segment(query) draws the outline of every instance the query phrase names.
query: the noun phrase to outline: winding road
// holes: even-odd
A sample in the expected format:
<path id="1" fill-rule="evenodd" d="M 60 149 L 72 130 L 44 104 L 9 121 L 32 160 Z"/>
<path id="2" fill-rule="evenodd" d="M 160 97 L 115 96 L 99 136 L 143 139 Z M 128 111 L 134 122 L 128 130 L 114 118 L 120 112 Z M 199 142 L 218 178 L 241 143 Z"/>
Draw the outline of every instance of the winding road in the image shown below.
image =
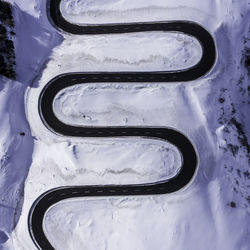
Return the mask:
<path id="1" fill-rule="evenodd" d="M 188 21 L 176 21 L 120 24 L 96 25 L 77 25 L 69 23 L 64 19 L 60 10 L 60 4 L 61 0 L 52 0 L 48 2 L 48 9 L 49 17 L 55 27 L 62 31 L 74 34 L 107 34 L 137 32 L 157 31 L 170 32 L 180 32 L 194 37 L 200 42 L 203 53 L 199 62 L 191 68 L 177 71 L 155 72 L 77 72 L 60 75 L 51 80 L 43 89 L 40 95 L 39 102 L 39 112 L 44 125 L 53 132 L 64 136 L 89 137 L 142 137 L 150 139 L 158 139 L 166 141 L 176 146 L 179 150 L 183 159 L 181 169 L 177 175 L 170 179 L 161 182 L 141 184 L 125 185 L 106 185 L 76 186 L 60 187 L 50 190 L 38 197 L 30 209 L 28 222 L 29 230 L 31 237 L 38 249 L 48 250 L 54 249 L 48 240 L 43 229 L 43 221 L 46 211 L 54 204 L 62 200 L 75 197 L 104 196 L 154 195 L 165 194 L 175 192 L 187 185 L 192 179 L 196 170 L 198 162 L 196 152 L 194 147 L 188 138 L 174 129 L 166 127 L 104 127 L 72 126 L 64 123 L 57 118 L 53 111 L 53 101 L 58 92 L 65 88 L 78 84 L 102 82 L 157 82 L 172 82 L 189 81 L 194 80 L 206 74 L 213 67 L 216 57 L 215 43 L 211 35 L 202 27 L 196 23 Z"/>

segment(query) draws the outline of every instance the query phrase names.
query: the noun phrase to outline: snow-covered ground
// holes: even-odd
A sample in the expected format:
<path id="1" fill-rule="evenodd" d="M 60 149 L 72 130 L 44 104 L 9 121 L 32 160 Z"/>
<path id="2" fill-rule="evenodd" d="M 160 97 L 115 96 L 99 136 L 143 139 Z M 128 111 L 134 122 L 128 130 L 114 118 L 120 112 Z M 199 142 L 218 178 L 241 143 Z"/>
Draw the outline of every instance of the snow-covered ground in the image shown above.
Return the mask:
<path id="1" fill-rule="evenodd" d="M 249 162 L 250 118 L 246 115 L 249 108 L 249 74 L 244 64 L 244 55 L 250 46 L 249 36 L 250 4 L 249 0 L 240 1 L 226 0 L 209 1 L 163 0 L 153 1 L 109 0 L 101 1 L 79 0 L 63 0 L 61 8 L 63 14 L 69 21 L 77 23 L 101 23 L 174 20 L 178 19 L 198 22 L 214 36 L 218 52 L 217 64 L 208 75 L 195 81 L 183 83 L 146 83 L 127 84 L 115 83 L 81 84 L 62 91 L 58 94 L 54 104 L 54 111 L 62 121 L 72 124 L 103 126 L 122 125 L 163 126 L 176 128 L 190 138 L 197 150 L 199 157 L 199 167 L 193 182 L 182 190 L 174 194 L 154 196 L 71 199 L 56 204 L 48 210 L 44 223 L 46 235 L 56 249 L 114 250 L 118 249 L 145 250 L 211 250 L 248 250 L 250 243 L 250 213 Z M 0 249 L 36 249 L 28 233 L 27 218 L 30 207 L 38 196 L 53 187 L 75 185 L 144 183 L 169 178 L 178 172 L 181 162 L 179 152 L 174 146 L 159 140 L 148 140 L 140 138 L 120 139 L 95 139 L 63 137 L 53 134 L 45 128 L 40 119 L 37 106 L 39 94 L 46 83 L 58 74 L 77 71 L 137 71 L 181 69 L 195 64 L 200 59 L 201 49 L 197 40 L 181 34 L 157 32 L 113 35 L 81 36 L 60 33 L 47 21 L 45 1 L 31 0 L 11 0 L 15 4 L 17 72 L 17 82 L 1 78 L 0 105 L 1 170 L 0 175 L 1 186 L 0 217 Z M 19 132 L 26 132 L 24 137 Z"/>

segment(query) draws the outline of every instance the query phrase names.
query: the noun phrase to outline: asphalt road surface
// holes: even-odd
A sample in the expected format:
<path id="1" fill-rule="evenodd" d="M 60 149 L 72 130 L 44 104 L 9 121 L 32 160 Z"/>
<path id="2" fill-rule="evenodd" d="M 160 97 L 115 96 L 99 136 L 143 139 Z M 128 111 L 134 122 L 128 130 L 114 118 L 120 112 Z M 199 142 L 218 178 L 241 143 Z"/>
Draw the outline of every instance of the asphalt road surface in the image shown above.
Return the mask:
<path id="1" fill-rule="evenodd" d="M 48 1 L 48 11 L 49 17 L 55 27 L 63 32 L 85 35 L 86 34 L 107 34 L 137 32 L 157 31 L 180 32 L 195 37 L 201 44 L 203 53 L 199 62 L 194 66 L 190 68 L 178 71 L 144 72 L 76 72 L 57 76 L 48 83 L 41 92 L 39 100 L 39 112 L 44 125 L 53 132 L 64 136 L 89 137 L 141 137 L 151 139 L 158 139 L 167 141 L 177 147 L 182 156 L 182 167 L 178 174 L 172 178 L 164 181 L 153 183 L 126 185 L 107 185 L 75 186 L 59 187 L 48 191 L 40 196 L 33 204 L 30 210 L 28 224 L 31 237 L 38 249 L 48 250 L 54 249 L 48 240 L 43 230 L 43 221 L 46 211 L 54 204 L 62 200 L 75 197 L 112 196 L 149 195 L 157 195 L 175 192 L 186 186 L 192 179 L 197 167 L 197 155 L 193 145 L 187 137 L 174 129 L 166 127 L 103 127 L 71 126 L 60 121 L 53 112 L 53 102 L 55 97 L 60 90 L 78 84 L 102 82 L 124 82 L 128 83 L 141 82 L 178 82 L 195 80 L 209 72 L 213 66 L 216 58 L 216 53 L 215 44 L 213 38 L 204 28 L 197 24 L 189 21 L 176 21 L 120 24 L 96 25 L 85 25 L 81 26 L 69 23 L 63 17 L 59 8 L 61 0 Z"/>

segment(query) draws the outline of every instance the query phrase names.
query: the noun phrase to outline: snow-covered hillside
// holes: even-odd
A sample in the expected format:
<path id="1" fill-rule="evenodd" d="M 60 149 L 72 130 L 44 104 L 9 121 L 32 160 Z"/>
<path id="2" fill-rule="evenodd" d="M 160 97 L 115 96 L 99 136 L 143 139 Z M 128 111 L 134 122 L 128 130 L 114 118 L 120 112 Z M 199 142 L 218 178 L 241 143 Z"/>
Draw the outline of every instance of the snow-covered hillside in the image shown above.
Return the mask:
<path id="1" fill-rule="evenodd" d="M 84 84 L 68 88 L 59 93 L 54 103 L 54 111 L 61 120 L 70 124 L 102 126 L 122 125 L 147 126 L 163 126 L 176 128 L 189 137 L 197 150 L 199 158 L 198 170 L 192 182 L 185 188 L 173 194 L 153 196 L 71 199 L 60 202 L 49 209 L 44 222 L 44 229 L 49 240 L 56 249 L 120 250 L 174 250 L 248 250 L 250 245 L 250 166 L 250 127 L 249 109 L 250 99 L 250 67 L 247 61 L 250 54 L 250 0 L 235 1 L 231 0 L 204 1 L 194 0 L 159 0 L 155 1 L 107 0 L 103 1 L 77 0 L 62 0 L 61 10 L 64 16 L 70 22 L 84 24 L 177 20 L 191 20 L 199 23 L 214 36 L 218 52 L 216 64 L 209 74 L 195 81 L 182 83 L 112 83 Z M 140 71 L 181 69 L 194 65 L 200 58 L 202 52 L 199 43 L 195 39 L 182 34 L 155 32 L 109 35 L 82 36 L 66 34 L 55 29 L 47 19 L 46 1 L 32 0 L 9 0 L 13 5 L 16 35 L 15 40 L 17 81 L 13 81 L 0 76 L 0 188 L 0 249 L 31 250 L 36 248 L 29 235 L 27 220 L 30 207 L 38 196 L 51 188 L 67 185 L 115 184 L 142 183 L 166 179 L 178 172 L 182 160 L 176 147 L 163 141 L 142 138 L 108 139 L 69 138 L 53 134 L 43 125 L 38 112 L 38 99 L 41 91 L 48 81 L 59 74 L 78 71 Z"/>

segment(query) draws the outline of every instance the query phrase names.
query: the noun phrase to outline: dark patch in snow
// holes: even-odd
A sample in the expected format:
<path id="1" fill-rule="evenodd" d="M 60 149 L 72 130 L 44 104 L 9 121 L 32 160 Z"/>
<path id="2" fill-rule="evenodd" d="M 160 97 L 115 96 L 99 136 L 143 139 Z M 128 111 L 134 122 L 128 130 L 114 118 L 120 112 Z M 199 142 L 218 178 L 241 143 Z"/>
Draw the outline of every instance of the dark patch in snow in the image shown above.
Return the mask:
<path id="1" fill-rule="evenodd" d="M 240 169 L 237 169 L 237 173 L 240 178 L 241 178 L 241 173 Z"/>
<path id="2" fill-rule="evenodd" d="M 242 56 L 244 61 L 244 65 L 248 72 L 249 77 L 250 75 L 250 42 L 249 33 L 248 36 L 247 36 L 243 38 L 244 40 L 244 47 L 243 56 Z M 250 34 L 250 29 L 249 32 Z"/>
<path id="3" fill-rule="evenodd" d="M 246 56 L 245 65 L 248 69 L 250 66 L 250 56 Z"/>
<path id="4" fill-rule="evenodd" d="M 225 99 L 221 97 L 220 96 L 219 101 L 220 103 L 224 103 L 225 101 Z"/>
<path id="5" fill-rule="evenodd" d="M 246 149 L 249 155 L 250 151 L 250 146 L 248 142 L 248 139 L 244 131 L 244 129 L 243 125 L 234 118 L 232 118 L 229 123 L 229 124 L 233 124 L 237 130 L 238 135 L 238 139 L 241 145 L 246 148 Z"/>
<path id="6" fill-rule="evenodd" d="M 233 145 L 230 143 L 227 145 L 230 151 L 232 152 L 233 156 L 236 156 L 238 154 L 239 148 L 237 145 Z"/>
<path id="7" fill-rule="evenodd" d="M 249 195 L 246 199 L 250 205 L 250 197 Z"/>
<path id="8" fill-rule="evenodd" d="M 0 162 L 0 170 L 4 168 L 5 168 L 5 167 L 7 164 L 9 160 L 9 157 L 6 153 L 1 157 Z"/>
<path id="9" fill-rule="evenodd" d="M 230 205 L 233 209 L 234 208 L 236 207 L 236 203 L 232 201 L 231 203 L 230 201 Z"/>
<path id="10" fill-rule="evenodd" d="M 243 97 L 245 95 L 247 91 L 246 88 L 245 88 L 242 86 L 244 82 L 245 78 L 243 75 L 241 76 L 240 77 L 237 84 L 239 86 L 239 90 Z"/>
<path id="11" fill-rule="evenodd" d="M 248 170 L 244 172 L 243 171 L 243 175 L 248 179 L 250 179 L 250 174 Z"/>
<path id="12" fill-rule="evenodd" d="M 6 242 L 9 238 L 6 234 L 6 233 L 0 230 L 0 244 L 2 244 Z"/>
<path id="13" fill-rule="evenodd" d="M 13 19 L 11 6 L 10 4 L 6 2 L 0 1 L 0 74 L 11 79 L 15 79 L 16 77 L 15 69 L 14 68 L 16 64 L 15 61 L 15 53 L 14 44 L 12 40 L 15 33 L 13 29 L 14 29 L 14 19 Z"/>

